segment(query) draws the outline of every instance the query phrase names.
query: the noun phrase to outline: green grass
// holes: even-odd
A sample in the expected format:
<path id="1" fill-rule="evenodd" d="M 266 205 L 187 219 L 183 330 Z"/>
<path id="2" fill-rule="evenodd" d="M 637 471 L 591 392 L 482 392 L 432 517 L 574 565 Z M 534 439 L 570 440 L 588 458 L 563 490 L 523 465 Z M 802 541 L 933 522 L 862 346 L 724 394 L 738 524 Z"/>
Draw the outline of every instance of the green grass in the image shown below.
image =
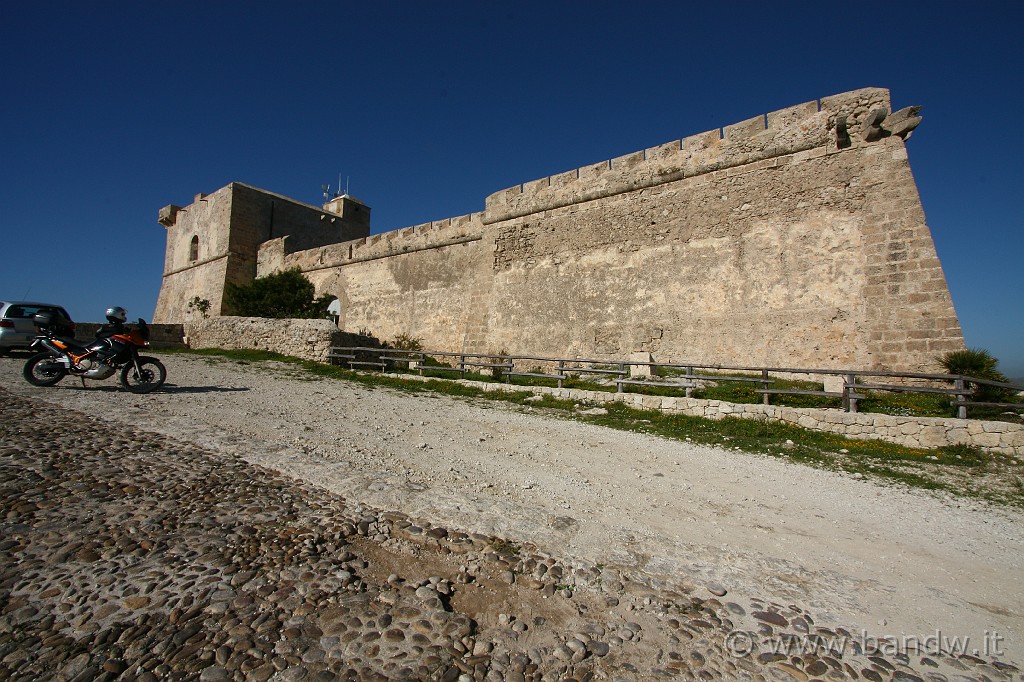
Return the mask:
<path id="1" fill-rule="evenodd" d="M 996 455 L 963 444 L 934 449 L 910 448 L 879 440 L 858 440 L 775 421 L 734 418 L 715 420 L 634 408 L 620 403 L 606 403 L 607 415 L 582 415 L 577 410 L 579 403 L 545 394 L 538 398 L 532 391 L 489 391 L 442 378 L 426 380 L 397 378 L 370 372 L 360 372 L 263 351 L 210 349 L 179 352 L 244 364 L 272 361 L 295 366 L 299 376 L 344 380 L 372 387 L 385 387 L 413 394 L 436 394 L 509 403 L 524 409 L 541 410 L 558 417 L 582 421 L 604 427 L 654 435 L 665 438 L 781 458 L 788 461 L 824 469 L 842 471 L 917 489 L 942 491 L 955 496 L 979 499 L 1024 508 L 1024 466 L 1018 458 Z M 888 405 L 926 412 L 930 395 L 894 394 L 898 401 Z M 730 400 L 722 395 L 743 396 L 744 385 L 723 381 L 712 399 Z"/>

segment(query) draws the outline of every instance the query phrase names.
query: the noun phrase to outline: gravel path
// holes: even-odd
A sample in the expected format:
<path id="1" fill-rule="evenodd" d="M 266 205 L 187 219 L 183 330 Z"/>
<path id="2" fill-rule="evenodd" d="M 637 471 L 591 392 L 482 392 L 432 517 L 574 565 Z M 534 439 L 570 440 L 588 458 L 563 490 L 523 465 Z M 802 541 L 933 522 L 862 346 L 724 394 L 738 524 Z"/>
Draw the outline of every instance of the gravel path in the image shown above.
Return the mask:
<path id="1" fill-rule="evenodd" d="M 1019 513 L 935 498 L 756 456 L 590 427 L 505 405 L 402 394 L 300 375 L 288 366 L 165 355 L 170 381 L 164 392 L 135 397 L 106 382 L 83 388 L 71 379 L 52 389 L 31 388 L 18 376 L 24 358 L 0 359 L 0 384 L 5 404 L 2 458 L 7 516 L 3 529 L 4 635 L 22 620 L 40 622 L 72 652 L 81 626 L 95 639 L 122 619 L 133 590 L 162 591 L 142 608 L 169 652 L 182 631 L 168 617 L 175 607 L 221 624 L 198 629 L 181 642 L 197 645 L 186 659 L 208 679 L 231 679 L 260 667 L 269 675 L 382 675 L 395 679 L 448 675 L 495 679 L 601 676 L 640 680 L 659 671 L 718 677 L 762 676 L 900 679 L 897 673 L 939 679 L 1009 679 L 1011 671 L 991 664 L 1021 661 L 1024 602 L 1024 520 Z M 228 643 L 236 599 L 248 600 L 250 631 L 272 620 L 298 628 L 298 650 L 276 653 L 279 637 L 262 658 Z M 359 642 L 398 628 L 405 643 L 364 655 L 329 639 L 322 610 L 348 607 L 347 593 L 360 600 Z M 841 656 L 780 656 L 768 651 L 780 633 L 851 636 L 853 646 Z M 111 519 L 151 519 L 154 513 L 178 517 L 147 550 L 133 537 L 127 553 Z M 915 638 L 926 650 L 937 633 L 951 649 L 969 637 L 968 657 L 908 655 L 880 637 Z M 55 511 L 69 508 L 57 493 L 72 495 L 83 524 L 70 539 Z M 99 564 L 113 586 L 98 599 L 77 572 Z M 415 621 L 440 627 L 440 638 L 408 648 Z M 157 563 L 123 580 L 122 554 Z M 0 659 L 13 672 L 39 662 L 30 655 L 9 663 L 25 643 Z M 114 508 L 88 507 L 90 489 L 106 489 Z M 252 626 L 269 608 L 261 599 L 291 587 L 269 618 Z M 125 487 L 149 490 L 150 506 L 139 512 Z M 399 603 L 410 598 L 427 618 L 398 618 Z M 36 551 L 47 543 L 64 548 L 55 567 Z M 150 675 L 178 670 L 154 652 Z M 759 646 L 748 657 L 742 644 L 731 632 L 749 633 Z M 882 643 L 880 657 L 857 653 L 856 644 Z M 117 606 L 101 620 L 94 616 L 100 601 Z M 137 674 L 121 646 L 122 675 Z M 107 540 L 80 557 L 91 534 Z M 70 422 L 57 419 L 58 407 L 79 411 Z M 52 448 L 33 447 L 42 427 Z M 240 571 L 259 584 L 232 584 Z M 192 542 L 179 535 L 184 526 L 200 534 Z M 103 666 L 95 653 L 78 667 Z M 71 593 L 80 602 L 61 612 Z M 121 424 L 107 430 L 96 418 Z"/>

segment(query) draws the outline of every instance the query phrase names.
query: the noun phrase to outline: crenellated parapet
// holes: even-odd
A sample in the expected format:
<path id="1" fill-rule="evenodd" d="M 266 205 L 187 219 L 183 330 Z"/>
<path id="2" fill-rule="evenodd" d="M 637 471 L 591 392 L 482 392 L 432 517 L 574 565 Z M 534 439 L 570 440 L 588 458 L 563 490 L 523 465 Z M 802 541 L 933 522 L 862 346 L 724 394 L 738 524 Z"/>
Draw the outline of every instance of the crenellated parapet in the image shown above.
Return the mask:
<path id="1" fill-rule="evenodd" d="M 212 315 L 220 314 L 223 286 L 295 267 L 307 275 L 317 294 L 337 297 L 332 310 L 341 329 L 366 330 L 381 339 L 419 338 L 427 348 L 491 354 L 502 351 L 553 357 L 615 358 L 634 353 L 655 354 L 660 362 L 686 360 L 745 365 L 933 371 L 936 355 L 963 347 L 963 338 L 910 168 L 906 139 L 921 120 L 915 106 L 891 113 L 889 91 L 868 87 L 804 103 L 497 192 L 486 199 L 484 211 L 369 236 L 369 207 L 346 195 L 317 208 L 236 183 L 183 207 L 169 206 L 158 215 L 168 234 L 167 262 L 157 317 L 169 323 L 188 319 L 188 300 L 209 299 Z"/>
<path id="2" fill-rule="evenodd" d="M 480 239 L 483 228 L 482 212 L 421 224 L 313 249 L 298 251 L 291 248 L 290 236 L 267 241 L 260 246 L 257 264 L 257 277 L 284 269 L 299 267 L 304 272 L 309 272 L 476 241 Z"/>
<path id="3" fill-rule="evenodd" d="M 528 182 L 491 194 L 486 200 L 483 223 L 490 224 L 722 170 L 739 167 L 772 158 L 815 150 L 832 153 L 862 146 L 892 134 L 907 136 L 919 120 L 916 107 L 891 114 L 889 90 L 881 88 L 865 88 L 793 106 L 716 129 L 580 168 Z"/>

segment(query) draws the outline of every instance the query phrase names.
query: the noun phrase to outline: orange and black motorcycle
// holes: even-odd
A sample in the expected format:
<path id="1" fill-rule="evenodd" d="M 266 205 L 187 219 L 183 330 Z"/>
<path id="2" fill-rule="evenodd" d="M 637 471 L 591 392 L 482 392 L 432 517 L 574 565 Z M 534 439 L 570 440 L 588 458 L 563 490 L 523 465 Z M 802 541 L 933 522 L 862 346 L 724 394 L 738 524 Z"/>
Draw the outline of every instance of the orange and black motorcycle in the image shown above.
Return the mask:
<path id="1" fill-rule="evenodd" d="M 28 359 L 22 374 L 31 385 L 46 387 L 55 385 L 69 374 L 84 379 L 99 380 L 107 379 L 120 369 L 120 386 L 133 393 L 148 393 L 159 388 L 165 381 L 166 369 L 158 359 L 139 355 L 139 349 L 149 345 L 149 328 L 142 319 L 122 333 L 117 333 L 84 346 L 73 339 L 57 335 L 48 313 L 40 313 L 33 318 L 40 335 L 34 339 L 31 348 L 42 351 Z"/>

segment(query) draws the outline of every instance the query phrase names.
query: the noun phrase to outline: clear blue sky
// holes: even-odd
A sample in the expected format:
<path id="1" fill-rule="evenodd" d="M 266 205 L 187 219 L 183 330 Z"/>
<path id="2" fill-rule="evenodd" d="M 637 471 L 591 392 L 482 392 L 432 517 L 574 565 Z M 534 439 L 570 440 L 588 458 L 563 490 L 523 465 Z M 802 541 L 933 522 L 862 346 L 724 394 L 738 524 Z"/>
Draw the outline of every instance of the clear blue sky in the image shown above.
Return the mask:
<path id="1" fill-rule="evenodd" d="M 156 221 L 158 208 L 240 181 L 318 205 L 322 184 L 348 177 L 349 191 L 372 207 L 374 233 L 481 210 L 488 193 L 827 95 L 868 86 L 888 87 L 895 108 L 922 104 L 924 121 L 908 142 L 911 164 L 968 345 L 990 349 L 1009 376 L 1024 377 L 1024 320 L 1020 279 L 1024 242 L 1020 193 L 1024 99 L 1019 42 L 1024 2 L 931 2 L 852 6 L 805 2 L 360 2 L 4 2 L 0 8 L 0 233 L 2 240 L 0 298 L 29 298 L 66 304 L 76 321 L 96 321 L 107 305 L 124 305 L 132 316 L 151 317 L 161 280 L 165 231 Z"/>

